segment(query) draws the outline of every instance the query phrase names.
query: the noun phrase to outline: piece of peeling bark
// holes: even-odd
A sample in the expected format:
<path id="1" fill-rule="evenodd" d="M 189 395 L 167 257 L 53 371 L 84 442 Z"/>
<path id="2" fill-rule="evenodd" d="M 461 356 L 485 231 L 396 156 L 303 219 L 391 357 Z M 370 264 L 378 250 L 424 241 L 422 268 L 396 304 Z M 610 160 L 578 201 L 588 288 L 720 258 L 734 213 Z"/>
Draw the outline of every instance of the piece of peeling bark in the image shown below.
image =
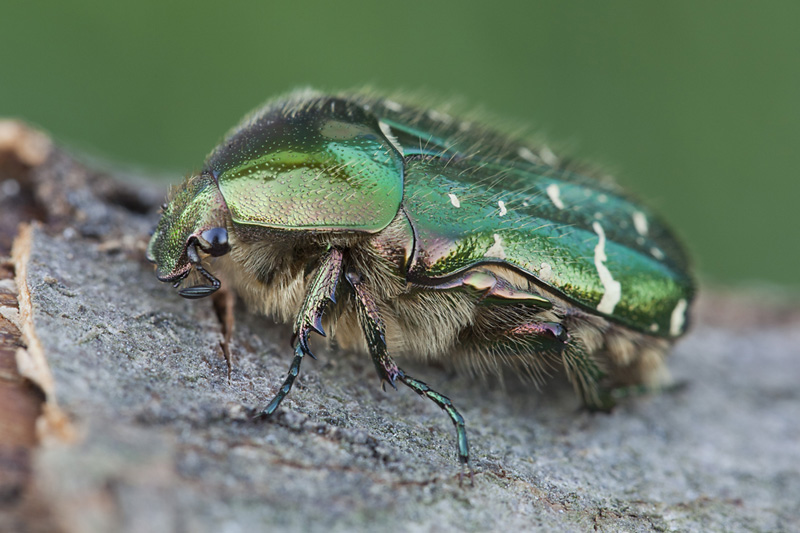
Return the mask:
<path id="1" fill-rule="evenodd" d="M 21 374 L 18 367 L 18 355 L 27 349 L 22 332 L 23 326 L 18 300 L 18 293 L 14 264 L 10 256 L 11 246 L 20 223 L 38 218 L 40 214 L 33 202 L 33 195 L 24 186 L 31 170 L 45 161 L 51 149 L 51 143 L 45 135 L 18 122 L 0 120 L 0 531 L 53 530 L 54 525 L 45 506 L 37 505 L 41 502 L 33 493 L 31 474 L 33 457 L 38 443 L 37 424 L 42 417 L 44 398 L 41 388 Z"/>
<path id="2" fill-rule="evenodd" d="M 58 406 L 55 393 L 55 385 L 44 350 L 39 340 L 34 323 L 34 314 L 28 282 L 27 268 L 29 262 L 32 228 L 29 224 L 22 224 L 12 250 L 12 257 L 14 264 L 17 282 L 18 320 L 17 325 L 21 334 L 21 340 L 24 346 L 17 349 L 15 354 L 16 368 L 21 377 L 37 387 L 44 395 L 41 414 L 36 420 L 37 436 L 39 440 L 53 438 L 69 442 L 74 439 L 74 431 L 67 417 Z"/>

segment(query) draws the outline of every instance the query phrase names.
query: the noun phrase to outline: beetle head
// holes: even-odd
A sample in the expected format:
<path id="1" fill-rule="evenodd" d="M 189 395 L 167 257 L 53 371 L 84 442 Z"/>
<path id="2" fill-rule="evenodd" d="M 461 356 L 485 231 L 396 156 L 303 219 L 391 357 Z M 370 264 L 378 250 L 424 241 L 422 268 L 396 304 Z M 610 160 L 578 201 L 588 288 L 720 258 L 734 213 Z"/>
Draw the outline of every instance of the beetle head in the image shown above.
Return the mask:
<path id="1" fill-rule="evenodd" d="M 220 287 L 220 282 L 202 266 L 199 251 L 215 257 L 226 254 L 230 249 L 227 229 L 228 209 L 213 176 L 207 173 L 189 177 L 179 189 L 172 194 L 170 200 L 164 205 L 162 215 L 157 227 L 149 243 L 146 256 L 148 260 L 156 264 L 156 273 L 159 280 L 174 283 L 176 287 L 188 276 L 193 269 L 207 280 L 208 284 L 189 287 L 178 290 L 180 295 L 187 298 L 200 298 L 210 295 Z"/>

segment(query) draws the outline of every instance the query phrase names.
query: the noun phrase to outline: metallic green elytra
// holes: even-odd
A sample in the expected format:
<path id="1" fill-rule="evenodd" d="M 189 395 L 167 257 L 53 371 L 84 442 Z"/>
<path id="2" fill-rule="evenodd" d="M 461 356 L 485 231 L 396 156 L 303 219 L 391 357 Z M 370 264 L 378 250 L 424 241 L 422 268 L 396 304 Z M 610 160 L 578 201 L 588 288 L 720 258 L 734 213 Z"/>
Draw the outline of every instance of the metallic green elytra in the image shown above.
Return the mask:
<path id="1" fill-rule="evenodd" d="M 290 390 L 304 356 L 309 354 L 308 333 L 330 330 L 344 348 L 368 349 L 381 380 L 394 386 L 398 380 L 445 409 L 457 428 L 459 461 L 469 463 L 465 422 L 448 398 L 406 374 L 394 363 L 394 355 L 446 361 L 472 372 L 497 372 L 505 366 L 536 379 L 560 365 L 587 406 L 608 407 L 613 389 L 636 386 L 657 387 L 669 381 L 663 359 L 671 343 L 685 332 L 694 291 L 684 252 L 660 218 L 608 181 L 557 158 L 551 151 L 448 115 L 368 94 L 329 95 L 304 90 L 271 102 L 244 120 L 211 153 L 200 172 L 189 177 L 168 202 L 146 252 L 160 280 L 181 286 L 193 271 L 202 282 L 178 290 L 187 299 L 210 295 L 225 282 L 257 311 L 294 324 L 295 355 L 287 379 L 261 415 L 271 415 Z"/>

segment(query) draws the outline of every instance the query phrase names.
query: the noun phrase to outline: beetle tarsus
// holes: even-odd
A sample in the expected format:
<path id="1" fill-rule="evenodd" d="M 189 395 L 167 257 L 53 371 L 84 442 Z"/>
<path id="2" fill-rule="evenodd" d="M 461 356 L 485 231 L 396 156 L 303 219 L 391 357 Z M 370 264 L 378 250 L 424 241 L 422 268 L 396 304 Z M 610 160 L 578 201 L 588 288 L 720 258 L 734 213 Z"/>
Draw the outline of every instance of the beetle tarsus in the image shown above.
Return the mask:
<path id="1" fill-rule="evenodd" d="M 466 467 L 470 473 L 470 477 L 472 480 L 472 471 L 469 465 L 469 459 L 468 442 L 464 418 L 453 405 L 449 398 L 433 390 L 425 383 L 406 375 L 400 370 L 399 380 L 420 395 L 429 399 L 445 411 L 451 419 L 456 429 L 457 437 L 457 448 L 458 458 L 462 468 Z"/>
<path id="2" fill-rule="evenodd" d="M 304 355 L 306 354 L 299 343 L 295 348 L 295 355 L 286 378 L 279 390 L 267 406 L 257 417 L 267 417 L 273 414 L 280 404 L 290 391 L 296 378 L 299 373 L 301 363 Z M 312 355 L 309 351 L 308 355 Z"/>

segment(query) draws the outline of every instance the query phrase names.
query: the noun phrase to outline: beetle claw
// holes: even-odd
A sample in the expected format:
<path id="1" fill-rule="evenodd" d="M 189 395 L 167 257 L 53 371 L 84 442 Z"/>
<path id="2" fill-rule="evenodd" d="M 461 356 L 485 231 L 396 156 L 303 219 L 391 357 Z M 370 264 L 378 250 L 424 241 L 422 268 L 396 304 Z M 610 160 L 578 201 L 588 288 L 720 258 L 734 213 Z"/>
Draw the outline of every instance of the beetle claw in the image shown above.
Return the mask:
<path id="1" fill-rule="evenodd" d="M 395 391 L 397 391 L 397 387 L 395 383 L 394 379 L 387 378 L 383 378 L 381 381 L 381 387 L 383 392 L 387 392 L 386 391 L 385 385 L 388 383 Z"/>
<path id="2" fill-rule="evenodd" d="M 297 345 L 304 355 L 309 355 L 312 359 L 317 360 L 316 356 L 312 353 L 308 344 L 308 336 L 307 332 L 301 332 L 297 337 L 298 340 Z"/>
<path id="3" fill-rule="evenodd" d="M 327 336 L 323 328 L 321 320 L 321 315 L 314 316 L 314 322 L 310 326 L 311 329 L 323 337 Z"/>

